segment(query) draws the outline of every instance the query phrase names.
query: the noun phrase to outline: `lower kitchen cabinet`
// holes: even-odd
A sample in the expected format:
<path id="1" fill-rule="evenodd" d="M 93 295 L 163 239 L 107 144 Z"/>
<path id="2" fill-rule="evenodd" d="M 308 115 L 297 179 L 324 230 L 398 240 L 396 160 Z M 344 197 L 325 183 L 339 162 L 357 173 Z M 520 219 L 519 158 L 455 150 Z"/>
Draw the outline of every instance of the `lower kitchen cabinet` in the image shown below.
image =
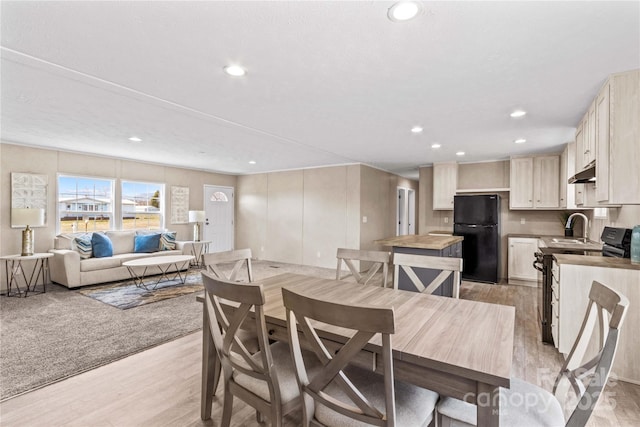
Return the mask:
<path id="1" fill-rule="evenodd" d="M 538 238 L 508 237 L 508 284 L 537 286 L 538 278 L 538 272 L 533 266 L 535 252 L 538 250 Z"/>
<path id="2" fill-rule="evenodd" d="M 591 283 L 595 280 L 625 295 L 630 300 L 630 308 L 627 312 L 621 331 L 619 344 L 612 372 L 618 379 L 635 383 L 640 385 L 640 337 L 637 332 L 640 328 L 640 311 L 633 307 L 640 307 L 640 270 L 636 269 L 602 267 L 567 263 L 554 261 L 553 270 L 554 277 L 552 307 L 552 334 L 556 348 L 566 357 L 570 351 L 580 329 L 585 315 Z M 592 340 L 585 356 L 586 361 L 595 354 L 595 344 Z"/>

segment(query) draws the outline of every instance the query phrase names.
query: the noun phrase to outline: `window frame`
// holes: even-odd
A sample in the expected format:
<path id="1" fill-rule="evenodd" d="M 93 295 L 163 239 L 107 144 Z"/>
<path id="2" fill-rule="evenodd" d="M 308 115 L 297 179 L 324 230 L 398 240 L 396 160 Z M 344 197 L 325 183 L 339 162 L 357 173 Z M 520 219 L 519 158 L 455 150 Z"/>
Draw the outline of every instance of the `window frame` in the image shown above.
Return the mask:
<path id="1" fill-rule="evenodd" d="M 120 179 L 120 183 L 119 187 L 120 191 L 120 196 L 119 200 L 120 206 L 119 225 L 121 230 L 146 230 L 161 231 L 165 229 L 166 215 L 165 196 L 166 188 L 166 184 L 162 182 L 141 181 L 126 179 Z M 159 205 L 157 214 L 159 218 L 159 224 L 157 228 L 151 228 L 147 226 L 140 227 L 136 222 L 137 212 L 134 212 L 134 228 L 125 228 L 124 224 L 125 218 L 124 200 L 128 198 L 125 192 L 125 185 L 130 184 L 138 186 L 145 186 L 160 187 L 153 192 L 159 191 L 158 199 Z M 153 196 L 145 202 L 147 202 L 146 207 L 153 206 L 149 203 L 153 198 Z M 155 212 L 146 212 L 144 213 L 155 215 Z"/>
<path id="2" fill-rule="evenodd" d="M 95 213 L 100 212 L 106 213 L 109 219 L 108 226 L 105 230 L 113 229 L 117 226 L 116 219 L 117 208 L 115 199 L 116 179 L 96 176 L 92 176 L 64 173 L 57 173 L 56 178 L 56 234 L 63 233 L 103 231 L 103 228 L 96 228 Z M 97 201 L 97 197 L 94 184 L 93 194 L 84 194 L 79 192 L 78 183 L 81 180 L 109 183 L 109 197 L 101 196 L 105 199 L 109 200 L 110 210 L 95 210 L 95 202 L 94 205 L 94 210 L 89 210 L 87 204 L 87 210 L 79 210 L 78 205 L 79 196 L 84 195 Z M 61 180 L 65 179 L 74 179 L 76 180 L 74 193 L 69 192 L 69 197 L 75 197 L 76 203 L 76 209 L 72 211 L 75 215 L 75 219 L 71 231 L 62 228 L 62 223 L 63 219 L 62 212 L 64 211 L 68 213 L 72 209 L 67 209 L 67 205 L 71 206 L 75 203 L 70 203 L 66 200 L 62 191 Z M 82 226 L 83 220 L 79 214 L 83 213 L 82 217 L 89 217 L 92 213 L 94 218 L 93 227 L 89 229 L 90 220 L 84 223 L 84 230 Z M 65 208 L 61 209 L 61 203 L 65 203 Z"/>

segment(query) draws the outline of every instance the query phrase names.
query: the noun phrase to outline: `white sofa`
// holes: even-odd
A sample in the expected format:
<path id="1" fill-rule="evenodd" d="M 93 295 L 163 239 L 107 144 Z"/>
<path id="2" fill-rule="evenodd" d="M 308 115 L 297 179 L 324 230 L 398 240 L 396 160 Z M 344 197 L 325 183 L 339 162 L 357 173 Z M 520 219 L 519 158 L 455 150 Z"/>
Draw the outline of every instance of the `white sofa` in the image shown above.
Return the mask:
<path id="1" fill-rule="evenodd" d="M 71 233 L 58 235 L 54 239 L 54 249 L 48 250 L 55 255 L 49 259 L 50 277 L 53 282 L 72 288 L 107 282 L 129 279 L 130 275 L 126 267 L 121 263 L 135 259 L 170 255 L 191 254 L 190 243 L 175 241 L 176 246 L 174 250 L 161 250 L 149 253 L 134 253 L 134 247 L 135 231 L 108 231 L 104 233 L 111 239 L 113 247 L 113 256 L 100 258 L 94 257 L 83 259 L 74 244 L 74 238 L 91 233 Z"/>

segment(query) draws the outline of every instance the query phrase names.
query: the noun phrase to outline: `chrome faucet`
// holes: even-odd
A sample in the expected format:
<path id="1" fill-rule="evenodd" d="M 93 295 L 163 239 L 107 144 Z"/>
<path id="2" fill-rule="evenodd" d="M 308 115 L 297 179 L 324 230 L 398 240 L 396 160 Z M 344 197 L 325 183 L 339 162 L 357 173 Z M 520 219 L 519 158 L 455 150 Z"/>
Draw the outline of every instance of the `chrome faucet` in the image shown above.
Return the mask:
<path id="1" fill-rule="evenodd" d="M 577 212 L 570 215 L 567 220 L 565 228 L 570 230 L 571 226 L 571 223 L 572 219 L 576 216 L 580 216 L 583 220 L 583 236 L 586 242 L 588 240 L 588 236 L 589 222 L 587 216 L 582 213 L 578 212 Z"/>

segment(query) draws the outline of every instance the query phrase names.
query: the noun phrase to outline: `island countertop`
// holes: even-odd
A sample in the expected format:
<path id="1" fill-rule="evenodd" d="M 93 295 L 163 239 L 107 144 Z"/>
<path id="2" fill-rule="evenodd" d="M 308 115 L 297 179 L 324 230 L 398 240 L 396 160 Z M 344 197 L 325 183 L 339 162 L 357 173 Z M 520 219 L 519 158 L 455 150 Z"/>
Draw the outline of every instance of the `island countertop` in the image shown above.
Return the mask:
<path id="1" fill-rule="evenodd" d="M 411 248 L 428 249 L 441 250 L 461 241 L 465 238 L 461 236 L 449 236 L 427 235 L 406 235 L 402 236 L 398 236 L 377 240 L 374 243 L 384 246 L 399 247 Z"/>

